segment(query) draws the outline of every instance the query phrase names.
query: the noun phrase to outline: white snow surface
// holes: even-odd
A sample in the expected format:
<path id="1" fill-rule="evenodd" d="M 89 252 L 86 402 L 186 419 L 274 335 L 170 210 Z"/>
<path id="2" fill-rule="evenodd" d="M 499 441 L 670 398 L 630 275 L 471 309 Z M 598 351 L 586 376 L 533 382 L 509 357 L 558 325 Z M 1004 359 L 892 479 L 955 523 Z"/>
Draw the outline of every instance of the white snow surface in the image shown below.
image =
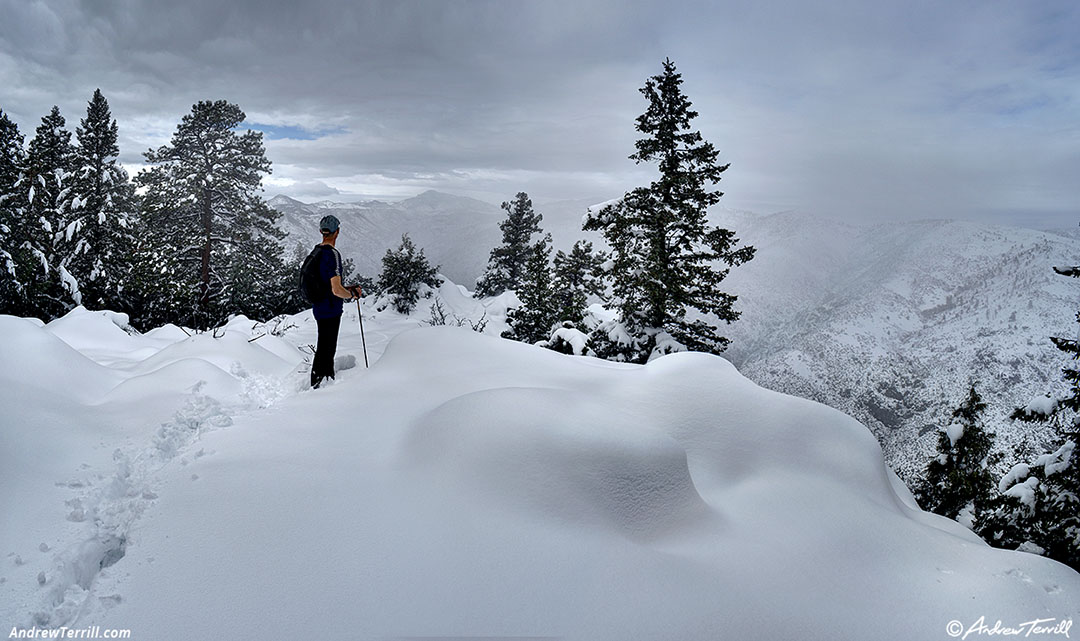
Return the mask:
<path id="1" fill-rule="evenodd" d="M 315 323 L 305 312 L 273 328 L 238 316 L 220 330 L 195 335 L 171 325 L 140 335 L 127 331 L 123 315 L 79 309 L 50 324 L 0 315 L 0 515 L 0 623 L 13 626 L 122 628 L 144 639 L 355 639 L 540 637 L 574 639 L 944 639 L 949 621 L 1067 619 L 1080 616 L 1080 575 L 1061 564 L 1027 553 L 991 549 L 954 521 L 919 511 L 864 425 L 825 405 L 762 389 L 720 357 L 679 352 L 638 367 L 567 355 L 454 327 L 422 327 L 425 309 L 410 317 L 374 311 L 368 299 L 363 314 L 370 369 L 365 369 L 356 306 L 346 306 L 339 343 L 338 379 L 319 390 L 307 390 L 305 346 L 315 342 Z M 486 309 L 449 283 L 438 291 L 451 311 L 474 319 L 487 310 L 491 335 L 504 329 L 502 302 Z"/>

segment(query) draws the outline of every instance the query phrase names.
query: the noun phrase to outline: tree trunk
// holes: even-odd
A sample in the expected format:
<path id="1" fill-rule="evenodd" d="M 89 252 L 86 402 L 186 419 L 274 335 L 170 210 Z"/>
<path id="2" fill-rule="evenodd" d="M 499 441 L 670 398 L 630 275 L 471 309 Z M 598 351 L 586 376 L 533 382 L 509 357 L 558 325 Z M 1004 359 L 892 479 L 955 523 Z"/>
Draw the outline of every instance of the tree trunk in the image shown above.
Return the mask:
<path id="1" fill-rule="evenodd" d="M 205 313 L 209 310 L 210 290 L 210 270 L 211 248 L 212 214 L 210 194 L 204 191 L 203 196 L 202 224 L 204 235 L 204 240 L 201 255 L 201 283 L 199 305 L 200 310 Z"/>

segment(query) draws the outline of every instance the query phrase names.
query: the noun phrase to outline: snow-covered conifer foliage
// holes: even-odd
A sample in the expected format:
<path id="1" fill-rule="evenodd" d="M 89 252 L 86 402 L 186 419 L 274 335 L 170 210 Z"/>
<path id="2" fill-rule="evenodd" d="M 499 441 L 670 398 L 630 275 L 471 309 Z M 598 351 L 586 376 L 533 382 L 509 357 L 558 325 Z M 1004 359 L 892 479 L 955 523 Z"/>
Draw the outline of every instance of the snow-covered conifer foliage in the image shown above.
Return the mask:
<path id="1" fill-rule="evenodd" d="M 541 214 L 535 212 L 531 201 L 526 192 L 519 192 L 512 201 L 502 203 L 501 208 L 507 212 L 507 216 L 499 225 L 503 240 L 502 245 L 491 250 L 488 264 L 484 274 L 477 283 L 476 296 L 494 296 L 508 290 L 516 290 L 522 284 L 522 279 L 533 252 L 532 235 L 541 233 L 540 223 L 543 218 Z"/>
<path id="2" fill-rule="evenodd" d="M 507 318 L 509 329 L 502 334 L 504 338 L 510 338 L 532 344 L 549 338 L 558 320 L 549 258 L 551 251 L 551 236 L 547 235 L 531 246 L 519 286 L 516 289 L 521 305 L 508 311 Z"/>
<path id="3" fill-rule="evenodd" d="M 261 132 L 249 130 L 241 134 L 237 130 L 246 117 L 239 106 L 220 100 L 199 102 L 183 118 L 168 145 L 144 153 L 152 168 L 136 177 L 145 191 L 141 228 L 152 234 L 151 251 L 140 256 L 143 263 L 141 288 L 149 298 L 157 292 L 160 308 L 151 315 L 154 320 L 180 316 L 197 327 L 207 327 L 238 311 L 253 317 L 265 317 L 273 312 L 274 301 L 286 299 L 285 292 L 278 291 L 285 282 L 281 243 L 283 234 L 276 224 L 279 214 L 260 197 L 262 176 L 270 172 L 270 162 L 265 156 Z"/>
<path id="4" fill-rule="evenodd" d="M 27 241 L 25 212 L 28 204 L 25 196 L 19 197 L 25 192 L 27 155 L 23 145 L 23 137 L 14 122 L 0 109 L 0 269 L 2 273 L 0 280 L 0 313 L 29 315 L 24 303 L 24 292 L 33 272 L 41 270 L 40 262 L 35 266 Z"/>
<path id="5" fill-rule="evenodd" d="M 1065 393 L 1041 397 L 1014 411 L 1012 419 L 1030 422 L 1051 422 L 1057 435 L 1049 451 L 1029 463 L 1017 463 L 998 485 L 1001 494 L 981 530 L 984 537 L 994 545 L 1012 548 L 1018 547 L 1045 555 L 1080 570 L 1080 461 L 1076 452 L 1080 423 L 1080 369 L 1076 366 L 1080 356 L 1080 342 L 1069 338 L 1051 337 L 1052 343 L 1069 357 L 1069 362 L 1062 370 L 1062 378 L 1067 385 Z M 1065 276 L 1080 277 L 1080 267 L 1057 268 L 1056 272 Z"/>
<path id="6" fill-rule="evenodd" d="M 42 120 L 29 144 L 27 169 L 21 187 L 14 195 L 17 199 L 25 195 L 26 204 L 22 214 L 21 237 L 17 242 L 30 256 L 30 271 L 22 289 L 24 304 L 30 313 L 50 319 L 63 313 L 72 307 L 71 301 L 77 288 L 60 263 L 58 245 L 68 221 L 73 194 L 75 151 L 71 143 L 71 133 L 65 128 L 66 122 L 55 105 Z"/>
<path id="7" fill-rule="evenodd" d="M 728 166 L 717 163 L 718 151 L 689 126 L 697 114 L 681 90 L 682 78 L 672 61 L 665 60 L 662 74 L 651 77 L 640 91 L 650 103 L 645 113 L 638 118 L 636 128 L 645 136 L 636 142 L 636 151 L 630 158 L 639 163 L 658 163 L 659 177 L 647 187 L 635 188 L 615 203 L 587 215 L 583 229 L 601 232 L 612 249 L 612 302 L 619 314 L 618 323 L 630 342 L 601 356 L 644 362 L 654 355 L 685 349 L 714 353 L 722 352 L 730 341 L 717 333 L 713 319 L 730 323 L 740 316 L 733 306 L 737 298 L 718 289 L 729 270 L 716 268 L 717 261 L 733 267 L 754 258 L 754 247 L 740 247 L 733 231 L 707 227 L 707 208 L 717 203 L 723 193 L 709 188 L 717 183 Z M 604 342 L 611 340 L 614 328 L 600 328 Z M 702 316 L 690 315 L 694 309 Z"/>
<path id="8" fill-rule="evenodd" d="M 579 240 L 573 246 L 569 254 L 559 250 L 553 259 L 554 297 L 557 319 L 561 322 L 570 322 L 577 326 L 582 323 L 590 297 L 600 300 L 604 295 L 601 266 L 606 259 L 605 253 L 593 254 L 593 243 Z"/>
<path id="9" fill-rule="evenodd" d="M 387 304 L 393 306 L 400 314 L 411 314 L 421 297 L 429 297 L 431 289 L 438 287 L 442 280 L 438 275 L 438 266 L 430 266 L 422 248 L 417 248 L 407 234 L 402 236 L 401 242 L 397 249 L 388 249 L 382 260 L 383 268 L 379 276 L 377 285 L 380 296 L 384 298 Z"/>
<path id="10" fill-rule="evenodd" d="M 77 129 L 73 185 L 74 192 L 64 227 L 57 238 L 62 265 L 78 289 L 71 292 L 73 302 L 94 309 L 130 309 L 123 295 L 131 275 L 136 207 L 134 190 L 126 171 L 119 163 L 118 126 L 111 114 L 108 102 L 99 89 L 89 102 L 86 117 Z"/>
<path id="11" fill-rule="evenodd" d="M 950 424 L 939 433 L 937 455 L 928 464 L 924 481 L 917 494 L 920 505 L 926 510 L 959 520 L 970 527 L 987 506 L 993 495 L 994 481 L 990 471 L 993 440 L 982 424 L 982 418 L 986 405 L 973 384 L 963 402 L 953 411 Z"/>

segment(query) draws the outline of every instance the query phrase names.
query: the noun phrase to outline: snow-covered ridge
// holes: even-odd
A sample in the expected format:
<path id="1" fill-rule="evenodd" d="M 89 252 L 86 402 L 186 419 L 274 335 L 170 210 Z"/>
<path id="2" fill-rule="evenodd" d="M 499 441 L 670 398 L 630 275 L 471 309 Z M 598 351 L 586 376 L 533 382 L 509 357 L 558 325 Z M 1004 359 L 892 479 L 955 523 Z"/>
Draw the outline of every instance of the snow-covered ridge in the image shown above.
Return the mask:
<path id="1" fill-rule="evenodd" d="M 15 516 L 0 528 L 0 620 L 16 625 L 127 628 L 149 638 L 353 638 L 520 636 L 584 639 L 667 638 L 789 638 L 882 639 L 938 638 L 952 619 L 971 624 L 981 615 L 1012 622 L 1080 616 L 1080 574 L 1039 556 L 991 549 L 954 522 L 916 510 L 866 427 L 823 405 L 759 388 L 722 358 L 693 354 L 668 355 L 642 368 L 565 355 L 456 328 L 437 327 L 365 306 L 364 322 L 371 367 L 342 369 L 336 382 L 318 391 L 304 390 L 303 346 L 314 342 L 314 324 L 306 313 L 266 327 L 239 317 L 218 331 L 191 336 L 175 326 L 132 336 L 116 315 L 79 310 L 49 325 L 0 316 L 0 357 L 26 366 L 0 371 L 2 513 Z M 505 302 L 489 301 L 487 310 L 449 282 L 438 291 L 450 311 L 473 319 L 486 312 L 496 333 L 505 317 Z M 342 363 L 363 363 L 356 307 L 345 309 L 339 351 Z"/>

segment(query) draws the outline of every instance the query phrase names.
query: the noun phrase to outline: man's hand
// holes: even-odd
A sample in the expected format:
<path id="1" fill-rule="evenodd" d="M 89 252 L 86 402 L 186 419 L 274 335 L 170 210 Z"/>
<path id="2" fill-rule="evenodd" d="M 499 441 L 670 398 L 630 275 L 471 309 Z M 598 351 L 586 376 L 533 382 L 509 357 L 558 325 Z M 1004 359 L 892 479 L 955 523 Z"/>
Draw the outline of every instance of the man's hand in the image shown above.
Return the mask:
<path id="1" fill-rule="evenodd" d="M 347 288 L 352 294 L 354 299 L 358 299 L 362 298 L 362 290 L 360 286 L 352 286 Z"/>

